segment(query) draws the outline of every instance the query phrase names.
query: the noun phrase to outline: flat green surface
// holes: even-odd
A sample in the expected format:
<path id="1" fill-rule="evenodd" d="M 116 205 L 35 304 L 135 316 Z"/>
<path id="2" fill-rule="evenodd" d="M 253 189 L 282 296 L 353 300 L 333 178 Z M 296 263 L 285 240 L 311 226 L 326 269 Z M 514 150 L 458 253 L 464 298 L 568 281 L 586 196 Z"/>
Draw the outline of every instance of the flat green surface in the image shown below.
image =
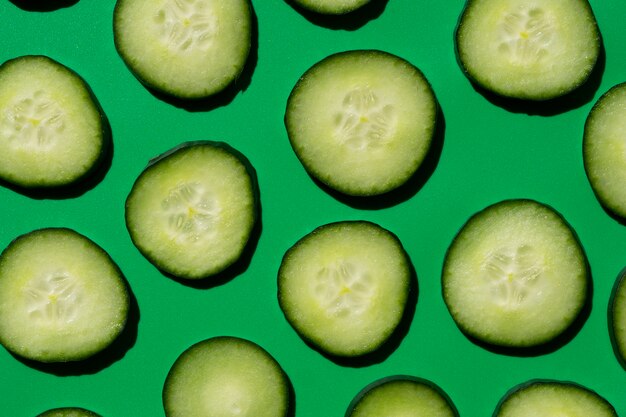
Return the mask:
<path id="1" fill-rule="evenodd" d="M 112 32 L 113 0 L 82 0 L 63 9 L 43 12 L 25 10 L 8 0 L 0 2 L 0 61 L 26 54 L 46 54 L 75 70 L 89 82 L 107 115 L 113 132 L 114 153 L 110 169 L 96 186 L 80 195 L 62 199 L 34 198 L 0 187 L 0 247 L 4 247 L 16 236 L 40 227 L 61 226 L 74 228 L 106 249 L 126 275 L 138 305 L 136 332 L 114 357 L 100 366 L 42 369 L 22 362 L 0 348 L 0 416 L 31 417 L 48 408 L 80 405 L 106 417 L 163 416 L 160 391 L 173 360 L 191 344 L 212 336 L 229 335 L 247 338 L 263 346 L 281 363 L 294 385 L 297 417 L 342 416 L 353 396 L 368 383 L 391 374 L 409 374 L 432 380 L 449 394 L 463 417 L 490 416 L 500 397 L 512 386 L 532 378 L 570 379 L 602 394 L 626 417 L 626 373 L 613 354 L 607 327 L 607 306 L 613 281 L 626 262 L 626 227 L 607 215 L 595 198 L 584 174 L 582 159 L 582 132 L 585 119 L 594 101 L 613 85 L 626 80 L 626 3 L 622 0 L 591 0 L 603 36 L 606 55 L 592 84 L 579 99 L 556 106 L 513 106 L 488 99 L 474 89 L 460 71 L 454 56 L 453 31 L 464 2 L 458 1 L 389 0 L 374 18 L 346 29 L 308 19 L 281 0 L 252 0 L 258 23 L 258 46 L 255 50 L 249 85 L 229 102 L 190 111 L 156 98 L 131 75 L 115 51 Z M 430 81 L 439 100 L 445 120 L 438 161 L 418 191 L 405 198 L 365 207 L 350 205 L 331 196 L 308 178 L 290 147 L 282 121 L 287 96 L 300 75 L 315 62 L 333 52 L 371 47 L 397 54 L 419 67 Z M 575 337 L 558 349 L 531 358 L 491 352 L 470 342 L 455 326 L 441 298 L 440 277 L 444 254 L 456 232 L 471 214 L 504 198 L 532 198 L 558 209 L 576 230 L 588 256 L 594 280 L 593 302 L 589 317 Z M 381 362 L 358 367 L 334 363 L 305 345 L 283 318 L 276 297 L 276 275 L 283 253 L 298 239 L 322 223 L 353 219 L 375 221 L 398 235 L 411 258 L 418 276 L 420 292 L 410 329 L 394 351 Z M 150 158 L 184 141 L 201 139 L 224 140 L 245 154 L 257 169 L 262 199 L 262 229 L 248 268 L 227 283 L 211 288 L 194 288 L 164 277 L 134 249 L 124 226 L 124 200 L 134 181 Z"/>

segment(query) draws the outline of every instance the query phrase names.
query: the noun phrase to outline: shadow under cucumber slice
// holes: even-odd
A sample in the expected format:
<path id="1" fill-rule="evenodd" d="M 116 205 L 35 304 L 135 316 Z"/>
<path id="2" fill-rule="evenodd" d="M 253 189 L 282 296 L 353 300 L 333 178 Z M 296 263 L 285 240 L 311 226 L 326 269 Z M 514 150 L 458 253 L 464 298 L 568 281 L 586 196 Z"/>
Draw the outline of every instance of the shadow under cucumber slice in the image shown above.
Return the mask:
<path id="1" fill-rule="evenodd" d="M 342 15 L 353 12 L 369 3 L 372 0 L 286 0 L 290 3 L 314 13 L 325 15 Z"/>

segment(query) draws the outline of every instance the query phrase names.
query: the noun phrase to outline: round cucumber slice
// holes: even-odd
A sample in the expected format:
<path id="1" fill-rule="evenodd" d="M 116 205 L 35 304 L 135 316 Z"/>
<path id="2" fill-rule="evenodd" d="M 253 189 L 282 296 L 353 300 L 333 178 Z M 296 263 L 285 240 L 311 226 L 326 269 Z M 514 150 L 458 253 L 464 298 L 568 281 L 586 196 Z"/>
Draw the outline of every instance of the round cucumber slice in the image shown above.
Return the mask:
<path id="1" fill-rule="evenodd" d="M 612 213 L 622 218 L 626 218 L 626 193 L 622 185 L 626 180 L 626 121 L 626 82 L 613 87 L 603 95 L 599 99 L 592 108 L 586 120 L 583 139 L 583 158 L 586 173 L 596 197 L 605 208 Z"/>
<path id="2" fill-rule="evenodd" d="M 388 340 L 401 321 L 406 307 L 411 284 L 411 270 L 409 258 L 396 236 L 378 225 L 364 221 L 344 221 L 321 226 L 301 239 L 285 253 L 278 274 L 278 300 L 285 317 L 302 338 L 323 352 L 338 357 L 353 357 L 365 355 L 378 349 Z"/>
<path id="3" fill-rule="evenodd" d="M 289 409 L 289 382 L 286 375 L 276 360 L 265 350 L 249 340 L 233 337 L 215 337 L 195 344 L 182 353 L 176 360 L 169 372 L 165 381 L 163 391 L 163 401 L 166 417 L 286 417 Z"/>
<path id="4" fill-rule="evenodd" d="M 66 407 L 62 408 L 58 408 L 52 409 L 38 415 L 37 417 L 101 417 L 100 415 L 88 410 L 82 408 L 72 407 Z"/>
<path id="5" fill-rule="evenodd" d="M 462 331 L 475 339 L 492 345 L 521 348 L 542 345 L 555 339 L 571 326 L 586 304 L 589 284 L 588 267 L 585 254 L 573 230 L 557 212 L 547 206 L 532 200 L 508 200 L 493 205 L 472 216 L 458 233 L 447 252 L 442 273 L 443 298 L 452 317 Z"/>
<path id="6" fill-rule="evenodd" d="M 199 99 L 211 96 L 223 90 L 235 81 L 243 71 L 251 48 L 252 27 L 251 6 L 248 0 L 215 1 L 211 0 L 117 0 L 114 14 L 114 41 L 121 58 L 140 81 L 151 89 L 182 99 Z"/>
<path id="7" fill-rule="evenodd" d="M 109 139 L 105 121 L 99 105 L 86 82 L 77 74 L 58 62 L 44 56 L 23 56 L 4 62 L 0 67 L 0 179 L 23 188 L 48 188 L 65 186 L 76 183 L 85 178 L 95 170 L 106 154 Z"/>
<path id="8" fill-rule="evenodd" d="M 614 350 L 621 364 L 626 367 L 626 277 L 626 267 L 619 275 L 613 288 L 609 305 L 609 328 Z"/>
<path id="9" fill-rule="evenodd" d="M 360 196 L 380 195 L 400 187 L 413 176 L 429 151 L 435 130 L 438 108 L 435 96 L 427 80 L 419 69 L 400 57 L 378 50 L 356 50 L 334 54 L 315 64 L 298 81 L 288 99 L 285 117 L 285 125 L 293 150 L 309 174 L 329 187 L 347 195 Z"/>
<path id="10" fill-rule="evenodd" d="M 616 411 L 608 401 L 595 392 L 576 383 L 551 380 L 532 380 L 515 387 L 505 394 L 494 412 L 493 417 L 518 417 L 555 416 L 572 417 L 576 416 L 595 417 L 617 417 Z"/>
<path id="11" fill-rule="evenodd" d="M 38 229 L 15 239 L 0 255 L 0 343 L 9 351 L 24 358 L 41 362 L 65 362 L 83 360 L 103 350 L 113 342 L 125 327 L 129 306 L 129 295 L 125 281 L 119 269 L 104 250 L 88 238 L 70 229 L 60 228 Z"/>
<path id="12" fill-rule="evenodd" d="M 307 10 L 317 13 L 331 15 L 342 15 L 356 10 L 369 3 L 372 0 L 288 0 L 291 2 Z"/>
<path id="13" fill-rule="evenodd" d="M 344 417 L 376 417 L 380 416 L 391 417 L 458 417 L 458 412 L 448 396 L 442 389 L 430 381 L 410 376 L 401 375 L 383 378 L 372 383 L 359 392 L 350 404 Z"/>
<path id="14" fill-rule="evenodd" d="M 472 81 L 487 90 L 502 96 L 528 100 L 546 100 L 562 96 L 574 90 L 587 80 L 593 70 L 601 49 L 601 36 L 592 10 L 587 0 L 538 0 L 531 2 L 524 0 L 468 0 L 458 23 L 455 39 L 457 53 L 462 69 Z"/>
<path id="15" fill-rule="evenodd" d="M 164 272 L 183 279 L 199 279 L 208 277 L 223 271 L 240 259 L 251 237 L 258 215 L 258 187 L 254 170 L 244 155 L 223 142 L 198 141 L 184 143 L 154 159 L 136 180 L 126 202 L 126 224 L 133 242 L 142 254 L 152 263 Z"/>

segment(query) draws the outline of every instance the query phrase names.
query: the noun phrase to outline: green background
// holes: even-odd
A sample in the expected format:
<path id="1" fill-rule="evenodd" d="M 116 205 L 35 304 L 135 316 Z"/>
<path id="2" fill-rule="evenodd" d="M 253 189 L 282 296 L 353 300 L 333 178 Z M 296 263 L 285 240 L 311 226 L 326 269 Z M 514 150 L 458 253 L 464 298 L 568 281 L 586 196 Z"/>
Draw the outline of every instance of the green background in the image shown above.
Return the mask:
<path id="1" fill-rule="evenodd" d="M 110 361 L 84 367 L 36 367 L 0 350 L 0 417 L 33 416 L 48 408 L 72 405 L 91 409 L 105 416 L 163 416 L 161 393 L 163 381 L 176 356 L 193 343 L 217 335 L 241 336 L 260 344 L 280 362 L 294 385 L 297 417 L 342 416 L 355 393 L 377 378 L 395 374 L 408 374 L 432 380 L 449 394 L 462 416 L 490 416 L 500 397 L 511 387 L 534 377 L 576 381 L 602 394 L 626 417 L 626 373 L 614 356 L 607 329 L 607 307 L 614 280 L 626 262 L 626 227 L 607 215 L 596 200 L 584 174 L 581 146 L 584 121 L 594 101 L 610 87 L 626 80 L 626 3 L 622 0 L 591 0 L 607 51 L 591 83 L 572 100 L 548 105 L 517 106 L 489 99 L 475 90 L 461 72 L 454 56 L 453 32 L 464 2 L 460 0 L 437 1 L 389 0 L 364 21 L 339 22 L 309 19 L 281 0 L 252 0 L 258 23 L 258 45 L 251 60 L 250 83 L 230 101 L 205 108 L 185 109 L 155 97 L 132 76 L 115 51 L 112 30 L 113 0 L 84 0 L 54 11 L 32 11 L 5 0 L 0 3 L 0 61 L 27 54 L 45 54 L 72 68 L 87 80 L 108 116 L 113 133 L 114 153 L 109 171 L 96 186 L 80 195 L 62 199 L 36 198 L 0 187 L 0 248 L 17 236 L 40 227 L 66 226 L 83 233 L 106 249 L 124 272 L 137 301 L 134 323 Z M 430 172 L 422 178 L 416 192 L 404 198 L 363 206 L 337 199 L 319 187 L 306 174 L 290 148 L 283 123 L 286 98 L 299 76 L 312 64 L 334 52 L 365 48 L 381 49 L 399 55 L 419 67 L 431 83 L 439 101 L 445 122 Z M 454 325 L 441 298 L 440 277 L 444 253 L 459 228 L 474 212 L 506 198 L 532 198 L 557 208 L 576 230 L 589 258 L 594 284 L 591 314 L 573 339 L 558 349 L 538 356 L 511 356 L 489 351 L 470 342 Z M 358 367 L 335 363 L 305 345 L 284 319 L 276 299 L 276 274 L 283 254 L 297 239 L 323 223 L 359 218 L 376 222 L 399 235 L 414 265 L 419 284 L 419 297 L 408 332 L 393 352 L 381 362 Z M 262 200 L 262 229 L 249 266 L 231 281 L 207 289 L 185 285 L 162 275 L 136 251 L 124 226 L 124 201 L 134 181 L 150 158 L 184 141 L 199 139 L 224 140 L 245 154 L 257 170 Z"/>

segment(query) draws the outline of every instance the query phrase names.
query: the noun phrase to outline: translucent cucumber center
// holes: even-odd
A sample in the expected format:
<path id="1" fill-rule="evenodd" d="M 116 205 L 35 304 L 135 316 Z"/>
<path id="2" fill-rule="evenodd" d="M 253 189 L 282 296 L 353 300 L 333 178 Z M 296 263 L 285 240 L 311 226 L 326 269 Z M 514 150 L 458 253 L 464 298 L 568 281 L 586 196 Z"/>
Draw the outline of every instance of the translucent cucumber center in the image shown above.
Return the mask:
<path id="1" fill-rule="evenodd" d="M 217 28 L 217 20 L 215 15 L 211 9 L 209 2 L 205 0 L 170 0 L 165 2 L 162 8 L 158 11 L 154 17 L 154 21 L 158 26 L 162 42 L 170 48 L 178 51 L 205 50 L 211 47 Z"/>
<path id="2" fill-rule="evenodd" d="M 490 292 L 492 301 L 501 307 L 515 309 L 530 300 L 534 293 L 532 289 L 541 283 L 543 268 L 537 252 L 530 246 L 522 245 L 513 250 L 502 250 L 488 255 L 483 267 L 484 277 Z"/>
<path id="3" fill-rule="evenodd" d="M 65 126 L 63 113 L 57 103 L 50 98 L 45 92 L 38 90 L 30 96 L 17 99 L 13 104 L 8 106 L 0 117 L 0 131 L 2 135 L 10 143 L 17 147 L 48 147 L 54 144 L 54 139 L 63 132 Z"/>
<path id="4" fill-rule="evenodd" d="M 322 306 L 332 315 L 343 317 L 362 314 L 368 307 L 370 303 L 370 298 L 374 289 L 374 284 L 372 279 L 367 272 L 361 269 L 355 264 L 345 260 L 341 260 L 331 265 L 322 268 L 317 272 L 314 290 L 315 295 Z"/>
<path id="5" fill-rule="evenodd" d="M 392 135 L 396 122 L 396 112 L 392 105 L 384 104 L 370 88 L 362 87 L 350 91 L 343 99 L 341 111 L 335 115 L 335 128 L 336 136 L 340 142 L 356 150 L 365 150 L 382 146 Z"/>
<path id="6" fill-rule="evenodd" d="M 81 291 L 75 280 L 69 274 L 62 272 L 56 272 L 51 274 L 37 277 L 30 282 L 28 286 L 24 289 L 24 293 L 26 300 L 27 311 L 30 317 L 50 325 L 50 323 L 63 324 L 70 323 L 77 317 L 81 301 Z"/>
<path id="7" fill-rule="evenodd" d="M 219 388 L 213 387 L 211 391 L 205 395 L 207 410 L 211 413 L 222 416 L 247 416 L 251 407 L 249 399 L 250 393 L 245 386 L 239 386 L 234 380 L 234 383 L 223 383 Z"/>
<path id="8" fill-rule="evenodd" d="M 183 183 L 171 190 L 168 195 L 162 202 L 162 206 L 170 234 L 176 239 L 182 242 L 195 242 L 207 237 L 212 236 L 215 231 L 215 224 L 219 215 L 219 208 L 211 193 L 198 183 Z"/>
<path id="9" fill-rule="evenodd" d="M 507 13 L 503 18 L 500 24 L 500 42 L 498 46 L 499 51 L 505 56 L 514 64 L 530 64 L 537 63 L 546 58 L 549 52 L 549 46 L 554 36 L 554 26 L 548 16 L 542 9 L 536 7 L 528 6 L 515 11 Z"/>

